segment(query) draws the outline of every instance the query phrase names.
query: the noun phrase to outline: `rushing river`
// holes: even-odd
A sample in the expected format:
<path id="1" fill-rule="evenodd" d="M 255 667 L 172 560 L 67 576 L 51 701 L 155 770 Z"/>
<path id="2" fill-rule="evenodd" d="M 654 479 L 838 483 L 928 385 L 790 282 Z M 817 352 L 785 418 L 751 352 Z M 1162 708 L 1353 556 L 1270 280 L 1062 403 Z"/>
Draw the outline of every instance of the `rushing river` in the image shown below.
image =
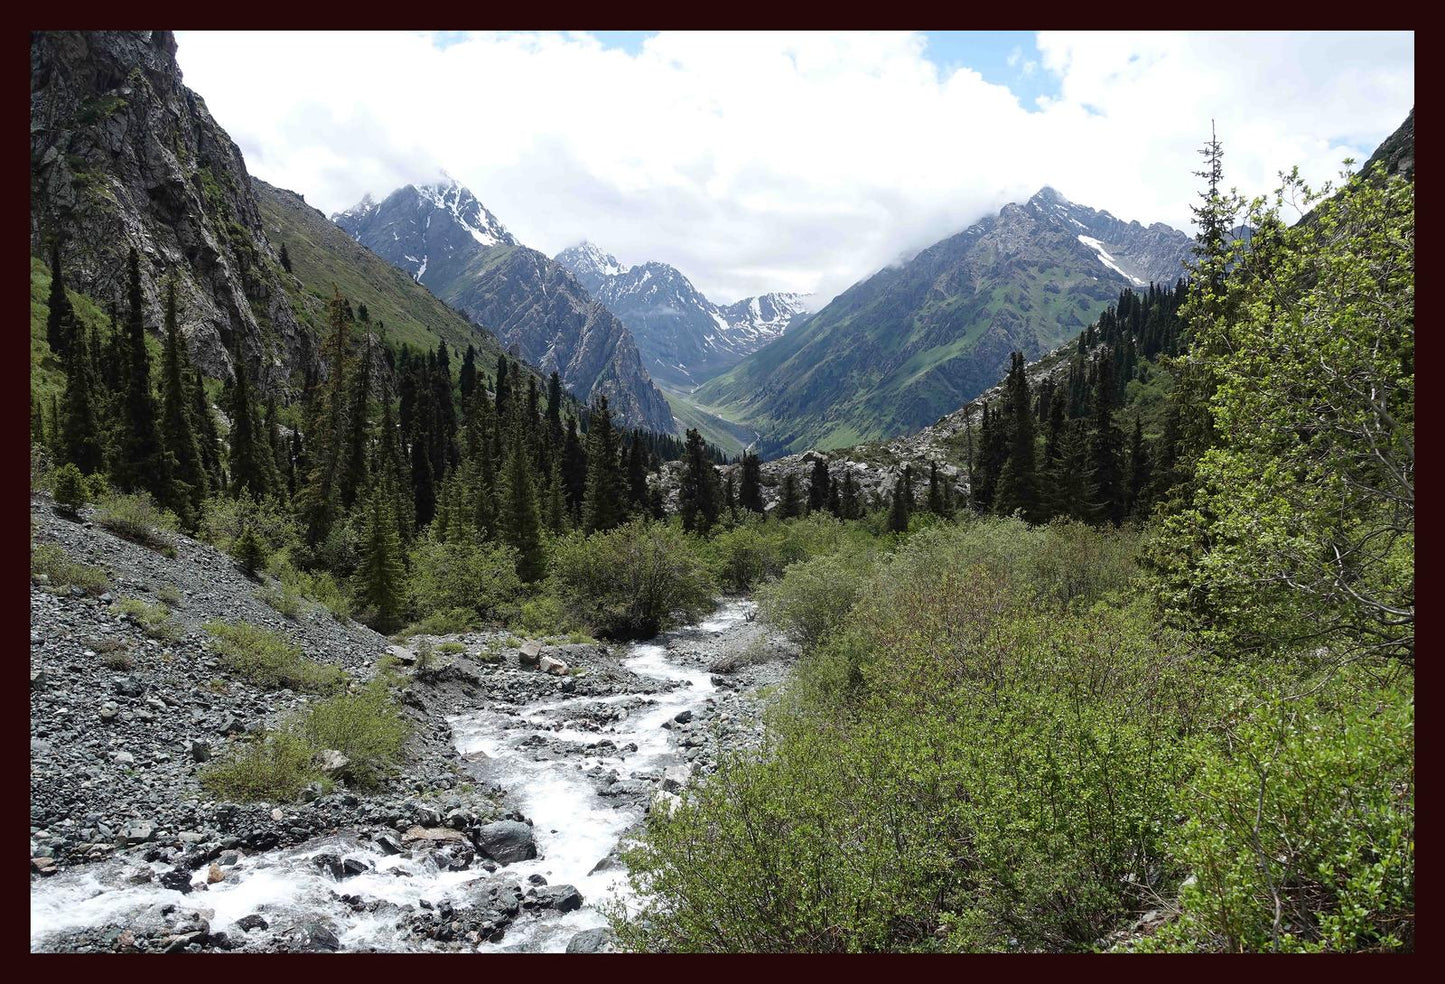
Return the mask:
<path id="1" fill-rule="evenodd" d="M 341 949 L 413 950 L 429 948 L 397 924 L 399 910 L 385 905 L 375 912 L 358 912 L 340 899 L 343 894 L 405 907 L 448 902 L 459 908 L 469 903 L 464 885 L 483 876 L 526 887 L 529 875 L 542 875 L 549 885 L 573 884 L 583 895 L 586 904 L 571 913 L 522 914 L 508 927 L 502 942 L 481 944 L 480 951 L 562 951 L 577 932 L 605 924 L 593 904 L 627 892 L 625 872 L 616 864 L 595 870 L 642 815 L 643 806 L 621 805 L 599 796 L 596 783 L 586 773 L 595 767 L 616 769 L 621 775 L 652 774 L 685 782 L 691 769 L 663 724 L 682 711 L 700 707 L 714 690 L 706 671 L 674 661 L 667 646 L 652 642 L 631 644 L 622 664 L 638 676 L 680 684 L 665 693 L 642 695 L 627 693 L 546 701 L 504 711 L 482 710 L 449 718 L 456 747 L 463 755 L 482 751 L 488 758 L 488 778 L 506 788 L 514 805 L 532 820 L 539 857 L 506 866 L 490 877 L 482 870 L 442 871 L 428 858 L 385 853 L 373 842 L 340 833 L 289 848 L 242 856 L 222 881 L 186 895 L 152 882 L 131 883 L 136 863 L 113 860 L 65 870 L 51 878 L 31 883 L 31 948 L 40 948 L 48 936 L 121 922 L 141 930 L 177 913 L 195 912 L 209 921 L 211 933 L 233 931 L 236 921 L 258 912 L 271 921 L 295 922 L 304 917 L 322 917 L 334 927 Z M 559 742 L 592 743 L 605 736 L 619 748 L 636 745 L 625 757 L 579 754 L 538 761 L 519 742 L 537 732 Z M 730 599 L 703 622 L 668 634 L 668 642 L 684 645 L 690 634 L 725 633 L 746 621 L 753 603 Z M 596 703 L 620 704 L 634 709 L 605 733 L 569 729 L 564 722 Z M 322 853 L 367 861 L 370 870 L 339 882 L 313 862 Z M 204 886 L 208 870 L 204 865 L 192 875 L 192 885 Z"/>

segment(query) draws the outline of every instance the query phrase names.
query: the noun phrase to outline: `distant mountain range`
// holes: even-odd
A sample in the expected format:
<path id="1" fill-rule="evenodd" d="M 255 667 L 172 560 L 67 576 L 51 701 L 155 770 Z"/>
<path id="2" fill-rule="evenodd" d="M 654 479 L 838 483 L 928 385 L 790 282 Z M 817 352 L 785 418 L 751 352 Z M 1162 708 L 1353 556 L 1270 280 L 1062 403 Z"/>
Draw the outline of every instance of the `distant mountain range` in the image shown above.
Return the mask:
<path id="1" fill-rule="evenodd" d="M 626 326 L 568 270 L 545 255 L 521 244 L 466 188 L 449 178 L 431 185 L 406 185 L 379 202 L 368 196 L 352 208 L 332 216 L 333 221 L 358 242 L 402 270 L 447 303 L 497 335 L 502 344 L 546 373 L 556 369 L 564 386 L 586 402 L 605 394 L 614 412 L 625 424 L 670 433 L 676 429 L 671 409 L 645 369 L 636 344 Z"/>
<path id="2" fill-rule="evenodd" d="M 1159 223 L 1146 226 L 1071 202 L 1047 186 L 1026 202 L 1015 204 L 857 284 L 779 338 L 690 394 L 696 408 L 756 430 L 765 455 L 842 447 L 913 431 L 978 396 L 1000 378 L 1013 350 L 1033 359 L 1076 334 L 1097 317 L 1122 289 L 1173 282 L 1184 274 L 1194 241 L 1184 233 Z"/>
<path id="3" fill-rule="evenodd" d="M 724 307 L 711 302 L 677 269 L 662 262 L 649 262 L 628 268 L 593 244 L 586 242 L 558 253 L 554 260 L 571 271 L 588 290 L 622 320 L 633 336 L 649 374 L 670 389 L 686 391 L 715 376 L 782 335 L 789 322 L 805 311 L 803 294 L 773 293 L 744 299 Z"/>

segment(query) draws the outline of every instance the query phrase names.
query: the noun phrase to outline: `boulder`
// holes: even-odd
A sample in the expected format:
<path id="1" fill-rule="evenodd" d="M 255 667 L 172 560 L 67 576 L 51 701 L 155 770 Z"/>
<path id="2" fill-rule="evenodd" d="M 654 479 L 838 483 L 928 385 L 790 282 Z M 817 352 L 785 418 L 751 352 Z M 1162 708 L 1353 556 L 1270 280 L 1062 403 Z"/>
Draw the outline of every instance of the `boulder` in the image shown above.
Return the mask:
<path id="1" fill-rule="evenodd" d="M 615 940 L 610 930 L 606 928 L 595 928 L 580 932 L 573 936 L 566 946 L 566 953 L 600 953 L 613 952 Z"/>
<path id="2" fill-rule="evenodd" d="M 265 918 L 258 914 L 252 914 L 243 917 L 235 922 L 235 926 L 245 932 L 249 932 L 254 929 L 264 930 L 269 928 L 269 923 Z"/>
<path id="3" fill-rule="evenodd" d="M 518 661 L 520 666 L 536 666 L 541 658 L 542 642 L 535 640 L 529 640 L 523 644 L 519 652 Z"/>
<path id="4" fill-rule="evenodd" d="M 478 850 L 486 857 L 502 864 L 506 864 L 536 858 L 537 852 L 533 831 L 529 825 L 515 821 L 498 821 L 481 826 L 474 831 L 473 840 Z"/>
<path id="5" fill-rule="evenodd" d="M 539 664 L 539 668 L 544 672 L 554 675 L 562 676 L 567 674 L 568 670 L 567 664 L 561 660 L 549 655 L 540 656 Z"/>
<path id="6" fill-rule="evenodd" d="M 540 888 L 534 888 L 529 891 L 522 905 L 527 908 L 552 909 L 564 913 L 580 909 L 583 903 L 583 897 L 575 887 L 569 884 Z"/>
<path id="7" fill-rule="evenodd" d="M 441 827 L 431 827 L 413 826 L 402 834 L 402 843 L 406 844 L 420 841 L 447 842 L 461 843 L 467 840 L 462 832 L 452 829 Z"/>
<path id="8" fill-rule="evenodd" d="M 329 774 L 338 772 L 348 766 L 350 762 L 349 758 L 340 751 L 335 749 L 324 749 L 317 753 L 316 759 L 318 767 L 324 772 Z"/>

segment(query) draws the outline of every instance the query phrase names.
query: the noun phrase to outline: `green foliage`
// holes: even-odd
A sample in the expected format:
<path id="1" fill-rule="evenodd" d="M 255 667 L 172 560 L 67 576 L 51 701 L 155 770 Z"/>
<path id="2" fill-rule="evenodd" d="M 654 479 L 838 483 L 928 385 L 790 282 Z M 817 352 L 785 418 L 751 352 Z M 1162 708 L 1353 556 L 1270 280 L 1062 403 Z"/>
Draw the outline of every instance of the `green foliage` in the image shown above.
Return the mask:
<path id="1" fill-rule="evenodd" d="M 760 586 L 756 595 L 760 612 L 765 619 L 808 649 L 815 647 L 840 626 L 871 578 L 871 556 L 855 552 L 830 554 L 790 565 L 779 580 Z"/>
<path id="2" fill-rule="evenodd" d="M 174 514 L 158 507 L 149 493 L 140 492 L 133 494 L 113 494 L 98 502 L 96 520 L 99 525 L 118 536 L 147 547 L 171 558 L 175 557 L 175 544 L 171 535 L 177 531 L 178 521 Z"/>
<path id="3" fill-rule="evenodd" d="M 1318 696 L 1268 701 L 1245 712 L 1224 738 L 1201 742 L 1195 776 L 1177 792 L 1175 809 L 1185 821 L 1167 836 L 1176 860 L 1193 875 L 1179 897 L 1180 917 L 1138 949 L 1315 952 L 1414 950 L 1414 699 L 1411 685 L 1377 691 L 1355 675 Z"/>
<path id="4" fill-rule="evenodd" d="M 576 532 L 556 541 L 551 562 L 553 588 L 568 615 L 597 635 L 615 638 L 644 638 L 707 610 L 712 600 L 713 582 L 693 539 L 668 525 L 635 520 L 613 530 L 586 536 Z"/>
<path id="5" fill-rule="evenodd" d="M 460 609 L 471 609 L 480 620 L 496 621 L 504 619 L 523 589 L 517 573 L 516 551 L 512 547 L 470 540 L 458 542 L 429 536 L 418 541 L 411 554 L 411 573 L 409 584 L 414 612 L 424 619 L 437 613 Z"/>
<path id="6" fill-rule="evenodd" d="M 374 681 L 359 693 L 339 695 L 312 705 L 299 725 L 300 732 L 315 749 L 337 749 L 351 761 L 335 774 L 350 786 L 366 789 L 376 788 L 397 769 L 409 729 L 393 705 L 385 688 L 379 681 Z"/>
<path id="7" fill-rule="evenodd" d="M 74 464 L 67 463 L 56 469 L 52 476 L 53 495 L 58 507 L 68 515 L 73 517 L 78 516 L 80 509 L 86 505 L 88 496 L 87 484 L 79 470 Z"/>
<path id="8" fill-rule="evenodd" d="M 261 539 L 254 529 L 247 526 L 233 544 L 233 555 L 244 572 L 253 578 L 266 564 L 267 556 Z"/>
<path id="9" fill-rule="evenodd" d="M 338 667 L 318 663 L 303 656 L 300 648 L 280 635 L 244 622 L 230 623 L 211 621 L 204 627 L 215 637 L 214 646 L 225 658 L 231 669 L 262 690 L 286 688 L 302 692 L 327 693 L 343 685 L 347 675 Z"/>
<path id="10" fill-rule="evenodd" d="M 211 795 L 219 799 L 234 801 L 297 801 L 309 783 L 324 781 L 324 775 L 314 763 L 315 749 L 300 735 L 281 728 L 247 742 L 227 758 L 201 770 L 199 777 L 202 787 Z"/>
<path id="11" fill-rule="evenodd" d="M 72 586 L 78 587 L 92 595 L 98 596 L 109 590 L 110 585 L 106 571 L 101 567 L 82 564 L 74 561 L 62 546 L 51 542 L 32 546 L 31 555 L 31 576 L 44 575 L 52 589 L 60 589 Z"/>
<path id="12" fill-rule="evenodd" d="M 529 636 L 563 634 L 568 632 L 573 624 L 569 619 L 559 598 L 550 593 L 542 593 L 521 603 L 516 621 L 510 627 Z"/>
<path id="13" fill-rule="evenodd" d="M 139 625 L 148 637 L 166 641 L 177 641 L 184 637 L 184 629 L 172 619 L 169 610 L 163 605 L 153 605 L 136 598 L 122 598 L 111 605 L 111 609 L 130 618 Z"/>
<path id="14" fill-rule="evenodd" d="M 444 635 L 471 631 L 480 627 L 478 616 L 474 608 L 456 608 L 434 612 L 417 622 L 410 624 L 396 634 L 395 638 L 399 641 L 404 641 L 416 635 Z"/>
<path id="15" fill-rule="evenodd" d="M 279 585 L 266 584 L 255 592 L 255 597 L 280 613 L 294 620 L 300 615 L 304 608 L 304 602 L 300 593 L 293 587 L 283 583 Z"/>

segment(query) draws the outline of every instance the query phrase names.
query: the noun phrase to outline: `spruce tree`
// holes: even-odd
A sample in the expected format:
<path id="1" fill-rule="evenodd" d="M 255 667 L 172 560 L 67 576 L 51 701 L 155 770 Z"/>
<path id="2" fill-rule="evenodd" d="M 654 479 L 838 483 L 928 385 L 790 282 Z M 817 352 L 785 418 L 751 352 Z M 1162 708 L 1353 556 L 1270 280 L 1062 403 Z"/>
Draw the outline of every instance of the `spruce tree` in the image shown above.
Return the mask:
<path id="1" fill-rule="evenodd" d="M 468 344 L 464 354 L 459 376 L 459 389 L 463 406 L 467 407 L 477 384 L 477 375 L 475 361 L 477 352 L 474 345 Z"/>
<path id="2" fill-rule="evenodd" d="M 191 416 L 191 403 L 185 382 L 186 353 L 177 327 L 175 284 L 172 280 L 167 286 L 165 317 L 165 340 L 163 358 L 161 434 L 166 448 L 174 457 L 176 471 L 175 478 L 185 493 L 185 508 L 176 510 L 186 528 L 193 528 L 209 490 L 209 482 Z"/>
<path id="3" fill-rule="evenodd" d="M 259 500 L 274 490 L 274 458 L 252 398 L 244 360 L 238 356 L 235 361 L 235 383 L 232 393 L 232 425 L 230 433 L 230 477 L 229 492 L 233 498 L 239 498 L 244 492 Z"/>
<path id="4" fill-rule="evenodd" d="M 777 517 L 781 520 L 799 517 L 802 513 L 803 507 L 803 501 L 800 495 L 796 476 L 790 472 L 784 476 L 781 488 L 779 501 L 776 511 Z"/>
<path id="5" fill-rule="evenodd" d="M 1129 448 L 1126 478 L 1124 511 L 1127 516 L 1143 517 L 1147 513 L 1149 505 L 1148 495 L 1151 485 L 1151 470 L 1147 447 L 1144 439 L 1140 420 L 1136 417 Z"/>
<path id="6" fill-rule="evenodd" d="M 284 242 L 280 245 L 279 256 L 279 261 L 284 271 L 289 274 L 293 272 L 291 262 L 287 248 Z"/>
<path id="7" fill-rule="evenodd" d="M 431 522 L 434 516 L 436 503 L 435 490 L 435 481 L 431 459 L 425 439 L 415 427 L 411 436 L 410 472 L 416 528 L 421 529 Z"/>
<path id="8" fill-rule="evenodd" d="M 191 402 L 193 430 L 195 434 L 203 468 L 206 472 L 208 489 L 212 491 L 223 491 L 225 487 L 221 461 L 221 445 L 218 427 L 205 391 L 203 379 L 198 368 L 193 367 L 188 379 L 188 398 Z"/>
<path id="9" fill-rule="evenodd" d="M 927 496 L 927 510 L 936 515 L 945 515 L 945 510 L 943 489 L 939 474 L 938 466 L 936 461 L 930 461 L 929 481 Z"/>
<path id="10" fill-rule="evenodd" d="M 822 511 L 827 508 L 829 500 L 830 477 L 827 461 L 820 457 L 814 461 L 810 478 L 808 496 L 808 509 L 810 513 Z"/>
<path id="11" fill-rule="evenodd" d="M 910 517 L 910 495 L 905 476 L 895 484 L 886 528 L 889 533 L 906 533 L 909 527 Z"/>
<path id="12" fill-rule="evenodd" d="M 357 373 L 347 421 L 347 434 L 339 476 L 339 496 L 342 508 L 349 511 L 355 503 L 360 490 L 368 484 L 370 430 L 369 403 L 370 399 L 371 339 L 369 335 Z"/>
<path id="13" fill-rule="evenodd" d="M 744 452 L 741 464 L 742 475 L 739 496 L 739 507 L 760 514 L 765 513 L 761 490 L 761 482 L 760 461 L 757 455 L 751 452 Z"/>
<path id="14" fill-rule="evenodd" d="M 578 435 L 576 418 L 568 417 L 567 430 L 563 446 L 562 465 L 565 495 L 569 511 L 579 522 L 587 484 L 588 470 L 585 446 Z"/>
<path id="15" fill-rule="evenodd" d="M 1007 457 L 999 472 L 995 496 L 995 510 L 1004 515 L 1010 515 L 1017 511 L 1028 521 L 1038 521 L 1037 486 L 1033 420 L 1022 352 L 1014 352 L 1011 356 L 1011 366 L 1005 384 L 1004 423 L 1006 430 Z"/>
<path id="16" fill-rule="evenodd" d="M 117 485 L 125 490 L 146 489 L 161 503 L 172 506 L 176 504 L 172 479 L 171 458 L 166 454 L 157 425 L 157 409 L 150 385 L 150 363 L 145 341 L 138 253 L 132 248 L 128 258 L 129 306 L 124 342 L 127 367 L 120 402 L 120 432 L 112 475 Z"/>
<path id="17" fill-rule="evenodd" d="M 1124 520 L 1125 495 L 1123 465 L 1123 436 L 1113 419 L 1114 388 L 1112 367 L 1108 359 L 1100 359 L 1094 398 L 1093 426 L 1088 448 L 1088 462 L 1095 491 L 1092 513 L 1096 519 L 1117 525 Z"/>
<path id="18" fill-rule="evenodd" d="M 338 477 L 344 445 L 347 392 L 346 387 L 346 371 L 350 339 L 350 318 L 347 304 L 334 286 L 328 308 L 329 331 L 325 352 L 329 373 L 320 399 L 314 408 L 308 438 L 311 466 L 299 498 L 298 507 L 305 520 L 309 541 L 314 545 L 324 540 L 341 511 Z"/>
<path id="19" fill-rule="evenodd" d="M 59 243 L 52 244 L 50 257 L 51 279 L 48 303 L 47 328 L 46 336 L 50 348 L 63 364 L 68 364 L 73 339 L 76 334 L 76 323 L 72 307 L 65 289 Z"/>
<path id="20" fill-rule="evenodd" d="M 679 513 L 682 519 L 684 531 L 707 534 L 716 522 L 719 514 L 719 501 L 717 475 L 706 449 L 703 439 L 697 430 L 689 428 L 686 432 L 686 441 L 683 465 L 679 488 Z"/>
<path id="21" fill-rule="evenodd" d="M 104 444 L 99 420 L 100 400 L 88 359 L 77 357 L 74 350 L 66 376 L 61 427 L 61 448 L 66 459 L 87 475 L 101 470 L 104 463 Z M 44 423 L 32 416 L 32 436 L 34 436 L 37 422 Z"/>
<path id="22" fill-rule="evenodd" d="M 369 617 L 371 626 L 380 632 L 391 632 L 403 622 L 405 610 L 405 571 L 401 542 L 394 513 L 395 491 L 384 481 L 376 481 L 371 488 L 366 508 L 366 522 L 362 537 L 360 563 L 354 579 L 357 598 Z"/>
<path id="23" fill-rule="evenodd" d="M 640 439 L 634 438 L 627 451 L 627 476 L 629 504 L 629 511 L 636 515 L 646 515 L 649 510 L 649 492 L 646 479 L 645 452 Z"/>
<path id="24" fill-rule="evenodd" d="M 862 509 L 857 487 L 850 468 L 844 471 L 839 507 L 839 511 L 841 518 L 849 520 L 861 519 Z"/>
<path id="25" fill-rule="evenodd" d="M 582 508 L 582 529 L 587 533 L 605 531 L 620 525 L 623 520 L 622 497 L 624 493 L 623 477 L 620 473 L 617 443 L 606 398 L 603 394 L 590 413 L 586 454 L 587 462 L 586 488 Z"/>
<path id="26" fill-rule="evenodd" d="M 541 540 L 541 522 L 530 456 L 523 436 L 522 409 L 514 410 L 509 437 L 499 520 L 501 539 L 517 551 L 516 573 L 523 582 L 532 583 L 543 577 L 545 566 Z"/>

